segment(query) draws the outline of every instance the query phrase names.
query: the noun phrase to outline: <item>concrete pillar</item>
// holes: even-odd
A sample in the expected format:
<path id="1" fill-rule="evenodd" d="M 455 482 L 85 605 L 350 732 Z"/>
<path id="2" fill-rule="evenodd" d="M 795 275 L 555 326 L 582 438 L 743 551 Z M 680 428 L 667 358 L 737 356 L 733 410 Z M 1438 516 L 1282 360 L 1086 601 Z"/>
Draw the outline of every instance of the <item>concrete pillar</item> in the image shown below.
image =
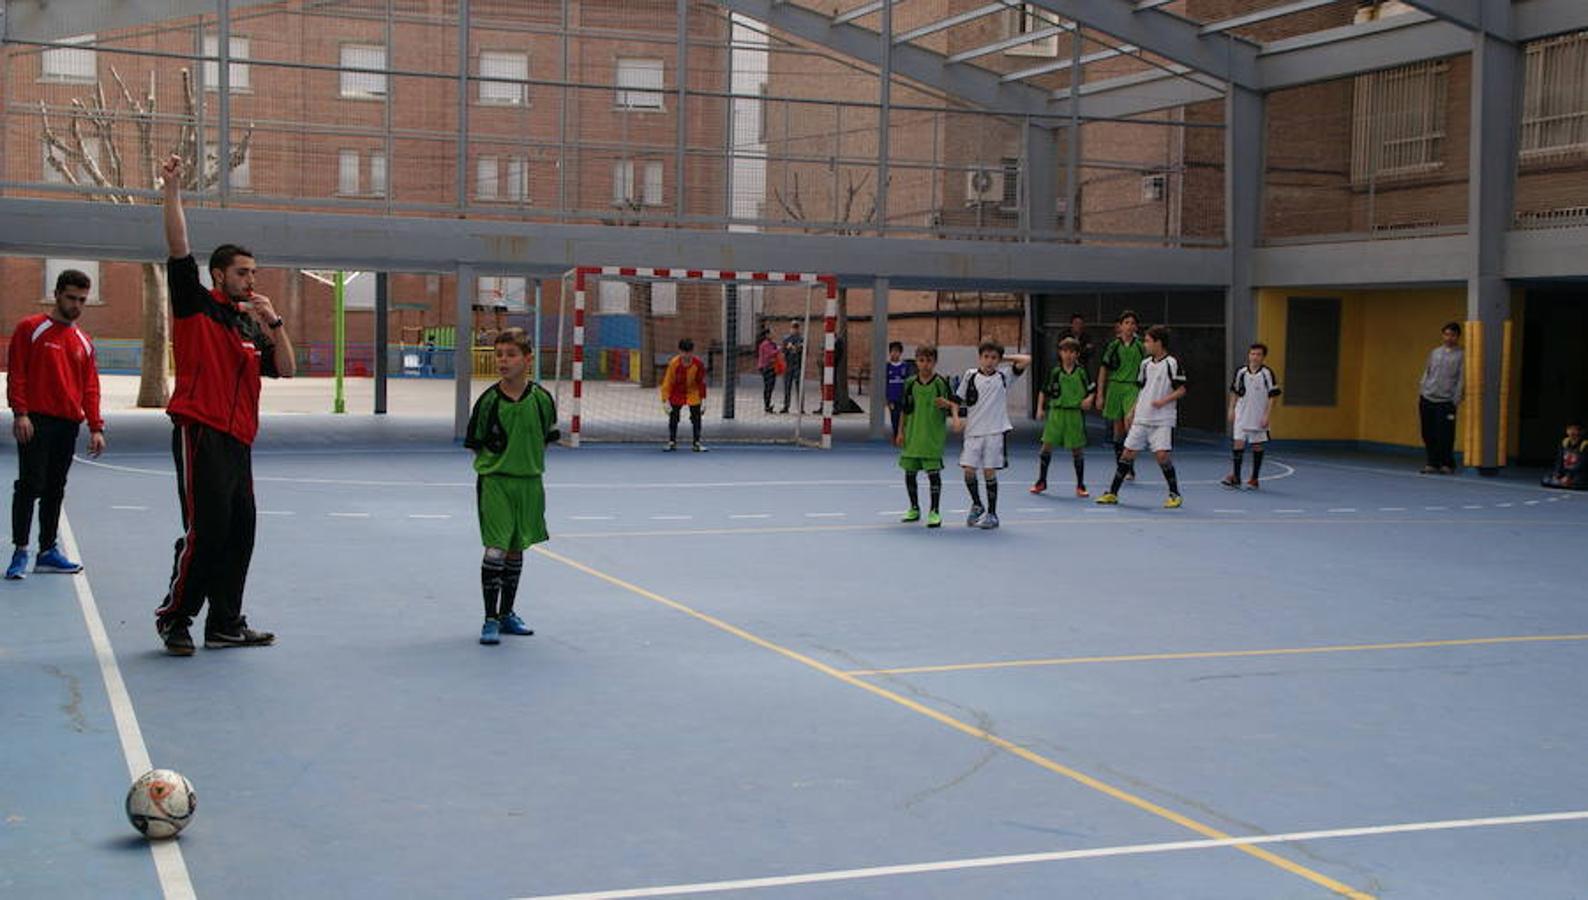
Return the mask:
<path id="1" fill-rule="evenodd" d="M 1264 96 L 1257 92 L 1231 85 L 1227 89 L 1225 108 L 1225 235 L 1230 261 L 1230 274 L 1225 306 L 1226 346 L 1226 372 L 1245 362 L 1246 348 L 1256 339 L 1256 292 L 1252 274 L 1253 251 L 1260 237 L 1262 188 L 1264 173 Z"/>

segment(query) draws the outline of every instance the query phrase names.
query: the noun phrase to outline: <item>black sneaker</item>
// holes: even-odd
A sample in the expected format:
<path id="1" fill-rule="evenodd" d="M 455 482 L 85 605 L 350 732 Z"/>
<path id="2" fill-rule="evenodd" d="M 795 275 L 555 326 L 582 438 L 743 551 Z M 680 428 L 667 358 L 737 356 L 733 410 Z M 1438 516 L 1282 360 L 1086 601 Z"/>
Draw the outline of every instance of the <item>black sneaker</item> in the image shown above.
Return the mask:
<path id="1" fill-rule="evenodd" d="M 206 632 L 204 643 L 205 649 L 217 649 L 233 647 L 258 646 L 267 646 L 274 643 L 275 637 L 273 633 L 248 629 L 245 619 L 240 619 L 235 626 L 224 631 Z"/>
<path id="2" fill-rule="evenodd" d="M 177 620 L 163 623 L 157 622 L 157 632 L 164 643 L 166 654 L 174 656 L 192 656 L 195 652 L 195 645 L 187 625 Z"/>

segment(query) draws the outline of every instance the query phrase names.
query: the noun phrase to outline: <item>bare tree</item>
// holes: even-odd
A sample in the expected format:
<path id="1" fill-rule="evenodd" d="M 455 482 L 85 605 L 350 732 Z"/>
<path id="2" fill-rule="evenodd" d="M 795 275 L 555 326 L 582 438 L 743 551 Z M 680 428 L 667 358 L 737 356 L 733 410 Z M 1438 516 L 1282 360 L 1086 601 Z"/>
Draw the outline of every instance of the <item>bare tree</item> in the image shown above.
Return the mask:
<path id="1" fill-rule="evenodd" d="M 185 191 L 204 191 L 216 186 L 221 177 L 247 161 L 253 130 L 251 123 L 222 165 L 215 149 L 202 145 L 196 124 L 198 103 L 190 70 L 182 69 L 184 114 L 176 144 L 165 152 L 156 152 L 158 111 L 155 73 L 151 72 L 147 92 L 136 98 L 114 66 L 109 69 L 118 92 L 114 104 L 107 102 L 104 83 L 96 83 L 90 96 L 74 98 L 65 116 L 63 135 L 43 100 L 40 107 L 46 163 L 68 184 L 89 188 L 88 197 L 96 201 L 131 205 L 147 199 L 135 195 L 138 190 L 153 191 L 159 187 L 159 162 L 172 152 L 184 159 Z M 138 407 L 163 407 L 168 399 L 166 352 L 169 330 L 164 268 L 155 262 L 142 264 L 142 341 L 141 378 L 137 401 Z M 203 149 L 204 165 L 194 165 Z"/>
<path id="2" fill-rule="evenodd" d="M 774 198 L 789 219 L 802 223 L 805 233 L 847 235 L 859 234 L 877 219 L 877 193 L 872 189 L 866 213 L 854 219 L 859 202 L 871 176 L 868 171 L 857 182 L 854 171 L 849 171 L 841 208 L 832 223 L 812 222 L 804 207 L 798 171 L 792 173 L 792 187 L 787 197 L 777 187 L 773 189 Z M 848 369 L 849 324 L 848 319 L 848 289 L 840 286 L 838 293 L 834 367 L 835 374 L 834 395 L 834 414 L 863 412 L 849 392 Z M 873 341 L 886 337 L 873 335 Z"/>

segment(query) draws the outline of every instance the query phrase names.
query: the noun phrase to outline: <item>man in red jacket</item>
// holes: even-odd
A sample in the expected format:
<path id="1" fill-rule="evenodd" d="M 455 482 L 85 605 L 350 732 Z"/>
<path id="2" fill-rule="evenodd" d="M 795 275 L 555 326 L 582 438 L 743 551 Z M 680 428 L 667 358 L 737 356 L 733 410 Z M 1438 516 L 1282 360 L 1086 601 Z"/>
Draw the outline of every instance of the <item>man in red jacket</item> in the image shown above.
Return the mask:
<path id="1" fill-rule="evenodd" d="M 195 653 L 189 625 L 207 600 L 209 605 L 204 634 L 205 648 L 270 645 L 275 635 L 249 628 L 241 610 L 244 587 L 254 545 L 256 518 L 250 450 L 257 433 L 261 377 L 291 377 L 296 369 L 292 348 L 282 321 L 268 298 L 254 292 L 257 270 L 252 252 L 227 243 L 214 249 L 208 261 L 213 290 L 204 288 L 190 249 L 180 191 L 183 162 L 174 154 L 163 166 L 164 222 L 169 251 L 168 274 L 176 380 L 167 411 L 174 424 L 172 446 L 184 534 L 176 541 L 174 565 L 167 596 L 156 613 L 157 629 L 170 655 L 187 656 Z"/>
<path id="2" fill-rule="evenodd" d="M 4 576 L 8 580 L 24 579 L 29 561 L 28 548 L 35 502 L 39 512 L 39 553 L 34 572 L 77 573 L 83 566 L 69 558 L 55 545 L 65 486 L 81 423 L 86 419 L 90 430 L 89 454 L 96 457 L 105 449 L 104 425 L 100 411 L 100 389 L 93 345 L 89 337 L 75 325 L 91 290 L 91 279 L 82 271 L 67 269 L 58 276 L 54 293 L 55 305 L 50 311 L 27 317 L 16 326 L 10 343 L 7 394 L 14 417 L 13 432 L 18 444 L 19 476 L 14 485 L 12 517 L 14 554 Z"/>

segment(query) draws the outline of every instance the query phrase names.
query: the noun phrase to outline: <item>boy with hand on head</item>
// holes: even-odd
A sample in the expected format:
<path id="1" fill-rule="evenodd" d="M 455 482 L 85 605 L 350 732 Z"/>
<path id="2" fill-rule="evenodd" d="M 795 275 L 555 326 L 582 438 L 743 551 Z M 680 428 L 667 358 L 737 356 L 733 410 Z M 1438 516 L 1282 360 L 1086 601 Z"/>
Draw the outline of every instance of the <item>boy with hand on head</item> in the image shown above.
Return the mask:
<path id="1" fill-rule="evenodd" d="M 704 363 L 693 352 L 695 342 L 685 337 L 678 342 L 679 353 L 669 361 L 660 385 L 661 398 L 668 411 L 669 438 L 665 450 L 672 451 L 676 450 L 677 433 L 682 407 L 689 407 L 693 438 L 692 447 L 695 452 L 706 452 L 701 440 L 703 404 L 706 393 L 706 376 Z"/>
<path id="2" fill-rule="evenodd" d="M 1054 446 L 1070 449 L 1076 476 L 1076 497 L 1088 498 L 1084 475 L 1085 464 L 1084 451 L 1086 440 L 1083 411 L 1092 408 L 1095 386 L 1080 363 L 1081 342 L 1067 335 L 1058 342 L 1060 364 L 1053 369 L 1043 390 L 1039 395 L 1038 410 L 1046 410 L 1046 422 L 1041 438 L 1041 447 L 1038 479 L 1029 492 L 1040 495 L 1047 490 L 1047 476 Z"/>
<path id="3" fill-rule="evenodd" d="M 528 380 L 532 346 L 525 332 L 517 327 L 504 330 L 495 339 L 494 350 L 500 381 L 483 392 L 474 405 L 466 433 L 465 447 L 473 451 L 477 483 L 478 517 L 484 551 L 482 578 L 485 617 L 480 636 L 481 644 L 499 644 L 499 634 L 533 635 L 514 607 L 526 548 L 548 540 L 543 479 L 546 447 L 560 438 L 554 397 L 542 387 Z"/>
<path id="4" fill-rule="evenodd" d="M 961 396 L 966 418 L 965 435 L 960 461 L 972 503 L 966 526 L 987 529 L 997 529 L 998 471 L 1008 467 L 1007 435 L 1013 428 L 1007 409 L 1009 381 L 1023 373 L 1030 362 L 1029 355 L 1013 354 L 1006 357 L 1003 346 L 996 341 L 988 339 L 979 344 L 979 365 L 965 373 L 961 383 Z M 977 480 L 977 470 L 982 472 L 987 490 L 987 507 L 983 507 Z"/>
<path id="5" fill-rule="evenodd" d="M 1106 347 L 1101 358 L 1098 376 L 1096 405 L 1106 420 L 1111 420 L 1116 462 L 1123 458 L 1124 441 L 1129 425 L 1130 415 L 1136 404 L 1138 388 L 1137 379 L 1140 366 L 1147 352 L 1137 336 L 1138 316 L 1133 310 L 1124 310 L 1119 316 L 1116 323 L 1117 335 Z M 1135 472 L 1133 462 L 1127 469 L 1127 478 L 1134 480 Z"/>
<path id="6" fill-rule="evenodd" d="M 1139 393 L 1134 410 L 1127 417 L 1128 429 L 1119 463 L 1109 491 L 1097 500 L 1098 504 L 1117 505 L 1119 489 L 1129 473 L 1137 452 L 1149 448 L 1154 452 L 1170 491 L 1163 507 L 1171 509 L 1178 508 L 1183 504 L 1171 455 L 1173 429 L 1177 421 L 1177 401 L 1186 394 L 1186 376 L 1177 359 L 1168 354 L 1169 328 L 1157 324 L 1146 332 L 1145 348 L 1149 356 L 1140 363 L 1138 378 Z"/>
<path id="7" fill-rule="evenodd" d="M 1252 474 L 1247 486 L 1257 490 L 1266 445 L 1272 402 L 1282 393 L 1272 370 L 1265 365 L 1267 345 L 1254 342 L 1249 348 L 1247 364 L 1235 370 L 1229 390 L 1228 417 L 1233 429 L 1233 471 L 1220 482 L 1225 487 L 1236 488 L 1240 485 L 1244 452 L 1247 445 L 1251 443 L 1253 456 Z"/>
<path id="8" fill-rule="evenodd" d="M 899 465 L 903 469 L 910 506 L 902 521 L 907 523 L 919 521 L 921 517 L 917 479 L 918 471 L 926 471 L 929 479 L 930 509 L 927 518 L 927 528 L 941 527 L 940 502 L 942 486 L 941 473 L 949 419 L 956 431 L 961 427 L 957 401 L 946 379 L 935 373 L 937 350 L 933 345 L 921 345 L 915 353 L 915 371 L 910 379 L 902 385 L 898 425 L 894 441 L 901 450 Z"/>

